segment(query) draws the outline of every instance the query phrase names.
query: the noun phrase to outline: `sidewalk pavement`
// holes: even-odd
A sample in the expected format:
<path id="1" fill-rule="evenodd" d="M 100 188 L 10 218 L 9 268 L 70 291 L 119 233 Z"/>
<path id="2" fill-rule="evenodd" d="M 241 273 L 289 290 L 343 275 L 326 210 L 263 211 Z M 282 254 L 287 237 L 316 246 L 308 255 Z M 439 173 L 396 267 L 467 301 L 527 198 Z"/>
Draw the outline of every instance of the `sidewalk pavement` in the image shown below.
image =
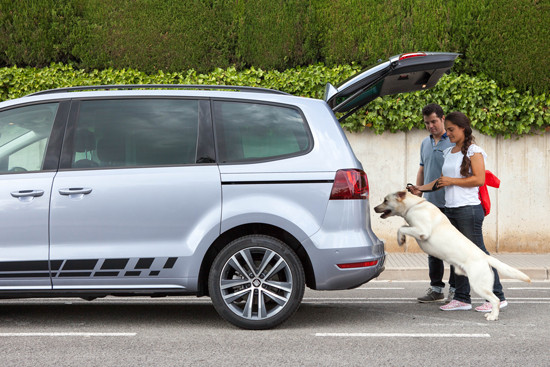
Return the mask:
<path id="1" fill-rule="evenodd" d="M 424 280 L 429 281 L 428 270 L 428 255 L 424 253 L 387 253 L 385 265 L 385 269 L 376 280 Z M 491 254 L 495 257 L 503 262 L 520 270 L 526 274 L 533 280 L 550 280 L 550 254 L 504 253 L 502 254 Z M 444 279 L 448 279 L 449 269 L 449 265 L 445 262 L 445 272 Z"/>

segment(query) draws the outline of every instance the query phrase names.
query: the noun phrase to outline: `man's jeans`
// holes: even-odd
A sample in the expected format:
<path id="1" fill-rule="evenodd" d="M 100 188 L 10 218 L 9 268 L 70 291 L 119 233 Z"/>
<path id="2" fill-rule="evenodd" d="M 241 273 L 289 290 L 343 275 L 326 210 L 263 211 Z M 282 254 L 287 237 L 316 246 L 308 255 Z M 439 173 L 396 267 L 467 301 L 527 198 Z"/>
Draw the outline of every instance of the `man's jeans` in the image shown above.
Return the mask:
<path id="1" fill-rule="evenodd" d="M 430 285 L 435 292 L 442 293 L 444 288 L 445 288 L 445 284 L 442 279 L 444 274 L 444 262 L 441 260 L 428 254 L 429 275 L 430 279 Z M 454 268 L 454 266 L 450 266 L 449 283 L 450 289 L 455 289 L 456 287 Z"/>
<path id="2" fill-rule="evenodd" d="M 484 218 L 484 212 L 481 205 L 474 205 L 455 208 L 445 208 L 445 213 L 451 222 L 459 231 L 473 242 L 485 253 L 489 254 L 485 247 L 482 232 L 482 226 Z M 456 275 L 455 277 L 456 289 L 454 299 L 462 302 L 471 303 L 470 290 L 469 282 L 467 277 Z M 494 279 L 493 292 L 501 301 L 505 300 L 504 295 L 497 271 L 493 267 Z"/>

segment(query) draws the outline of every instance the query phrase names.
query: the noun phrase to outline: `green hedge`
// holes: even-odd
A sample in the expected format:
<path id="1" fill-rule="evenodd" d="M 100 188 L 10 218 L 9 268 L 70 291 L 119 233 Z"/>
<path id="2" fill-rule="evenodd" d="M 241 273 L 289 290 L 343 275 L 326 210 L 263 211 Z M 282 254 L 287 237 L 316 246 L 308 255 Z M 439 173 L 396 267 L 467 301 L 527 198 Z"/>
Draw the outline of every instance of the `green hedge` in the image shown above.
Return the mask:
<path id="1" fill-rule="evenodd" d="M 432 102 L 438 103 L 447 111 L 461 110 L 470 117 L 475 128 L 487 135 L 493 136 L 500 135 L 507 137 L 526 134 L 550 131 L 550 94 L 533 95 L 529 93 L 521 93 L 513 88 L 500 88 L 495 81 L 482 77 L 451 74 L 443 76 L 436 87 L 430 90 L 385 97 L 376 99 L 355 116 L 344 121 L 342 126 L 351 131 L 360 131 L 368 127 L 376 133 L 406 131 L 416 128 L 424 129 L 420 111 L 423 106 Z M 218 68 L 209 73 L 199 73 L 194 71 L 166 73 L 162 71 L 153 74 L 149 74 L 132 69 L 110 69 L 87 71 L 75 68 L 71 65 L 53 64 L 49 67 L 40 69 L 32 68 L 0 68 L 0 99 L 5 100 L 19 97 L 41 90 L 80 85 L 141 84 L 196 84 L 256 86 L 281 90 L 294 95 L 315 98 L 322 98 L 326 81 L 337 83 L 362 70 L 360 66 L 356 64 L 328 67 L 321 64 L 294 68 L 281 72 L 276 70 L 266 71 L 255 67 L 239 71 L 232 67 L 225 69 Z"/>
<path id="2" fill-rule="evenodd" d="M 27 1 L 0 0 L 0 65 L 45 66 L 52 62 L 65 62 L 76 60 L 73 54 L 73 47 L 79 42 L 78 37 L 74 32 L 80 28 L 80 21 L 84 16 L 82 12 L 83 8 L 76 1 L 68 0 L 49 0 Z"/>
<path id="3" fill-rule="evenodd" d="M 229 1 L 183 1 L 179 0 L 169 1 L 147 0 L 82 0 L 85 16 L 82 20 L 81 42 L 74 47 L 73 54 L 79 61 L 79 66 L 88 69 L 119 68 L 134 68 L 150 73 L 160 70 L 171 72 L 190 69 L 209 71 L 217 67 L 225 67 L 238 63 L 235 54 L 235 41 L 234 9 L 228 6 Z"/>
<path id="4" fill-rule="evenodd" d="M 512 85 L 522 90 L 529 90 L 548 93 L 550 89 L 550 28 L 549 24 L 550 16 L 550 0 L 507 0 L 505 1 L 495 1 L 484 16 L 477 21 L 478 33 L 469 38 L 469 42 L 463 50 L 467 62 L 463 68 L 470 73 L 484 73 L 503 85 Z"/>
<path id="5" fill-rule="evenodd" d="M 87 70 L 109 68 L 134 68 L 151 74 L 160 70 L 171 72 L 192 69 L 205 73 L 220 67 L 224 69 L 234 66 L 239 70 L 251 67 L 284 70 L 298 66 L 320 63 L 333 66 L 355 62 L 365 66 L 398 53 L 423 50 L 432 51 L 455 51 L 463 54 L 464 62 L 455 70 L 472 75 L 484 74 L 502 86 L 510 86 L 540 94 L 549 92 L 550 78 L 550 62 L 548 56 L 550 1 L 546 0 L 294 0 L 35 0 L 21 1 L 0 0 L 0 66 L 46 66 L 53 62 L 70 62 Z"/>

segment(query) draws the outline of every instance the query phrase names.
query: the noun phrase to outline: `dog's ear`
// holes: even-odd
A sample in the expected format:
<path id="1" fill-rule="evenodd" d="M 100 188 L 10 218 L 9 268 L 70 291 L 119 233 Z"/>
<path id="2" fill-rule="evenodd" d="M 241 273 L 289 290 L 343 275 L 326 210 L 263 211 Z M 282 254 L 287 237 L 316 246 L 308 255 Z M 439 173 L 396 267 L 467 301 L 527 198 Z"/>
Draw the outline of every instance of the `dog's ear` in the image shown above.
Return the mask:
<path id="1" fill-rule="evenodd" d="M 406 197 L 407 191 L 400 191 L 398 192 L 397 193 L 397 197 L 399 200 L 403 200 Z"/>

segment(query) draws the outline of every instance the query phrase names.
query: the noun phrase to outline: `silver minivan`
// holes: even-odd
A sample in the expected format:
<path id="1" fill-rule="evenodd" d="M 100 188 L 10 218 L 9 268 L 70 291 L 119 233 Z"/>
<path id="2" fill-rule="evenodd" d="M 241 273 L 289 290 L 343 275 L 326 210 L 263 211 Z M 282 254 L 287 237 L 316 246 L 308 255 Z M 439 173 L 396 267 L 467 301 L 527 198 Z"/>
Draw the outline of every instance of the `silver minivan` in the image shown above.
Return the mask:
<path id="1" fill-rule="evenodd" d="M 345 118 L 376 97 L 432 87 L 453 64 L 457 53 L 419 53 L 396 56 L 335 87 L 328 83 L 324 100 L 303 98 L 272 90 L 236 86 L 130 85 L 73 87 L 46 91 L 0 103 L 0 298 L 57 297 L 79 297 L 90 300 L 107 296 L 162 296 L 185 295 L 209 296 L 220 316 L 232 323 L 246 329 L 263 329 L 278 326 L 298 309 L 306 285 L 316 291 L 354 288 L 378 276 L 384 270 L 384 244 L 371 230 L 369 214 L 369 189 L 367 177 L 349 144 L 334 112 Z"/>

